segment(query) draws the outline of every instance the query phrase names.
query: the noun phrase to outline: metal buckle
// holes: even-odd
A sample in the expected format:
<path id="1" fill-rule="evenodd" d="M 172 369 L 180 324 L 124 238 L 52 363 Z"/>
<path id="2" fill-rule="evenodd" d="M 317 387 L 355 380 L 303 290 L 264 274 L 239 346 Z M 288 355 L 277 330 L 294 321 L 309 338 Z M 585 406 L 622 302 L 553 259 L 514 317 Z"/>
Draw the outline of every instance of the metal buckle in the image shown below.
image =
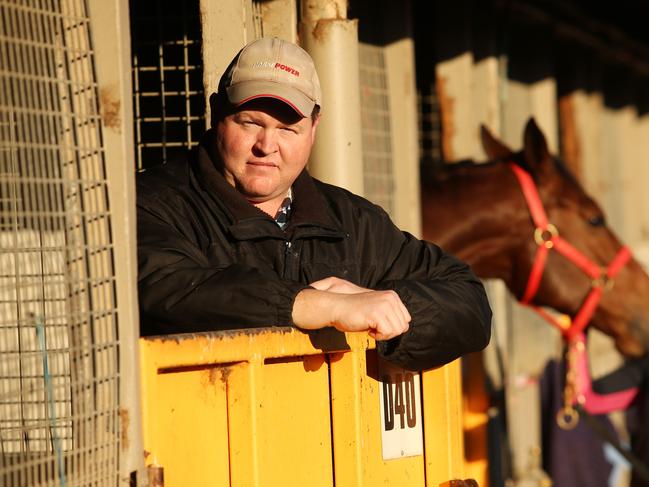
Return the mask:
<path id="1" fill-rule="evenodd" d="M 579 421 L 579 413 L 576 409 L 571 406 L 567 406 L 569 407 L 564 407 L 559 410 L 556 417 L 557 422 L 560 427 L 565 430 L 570 430 L 574 429 L 577 425 Z"/>
<path id="2" fill-rule="evenodd" d="M 603 267 L 600 270 L 600 275 L 593 279 L 592 278 L 591 285 L 592 288 L 602 288 L 605 290 L 611 290 L 614 286 L 615 280 L 611 278 L 607 275 L 607 269 Z"/>
<path id="3" fill-rule="evenodd" d="M 535 228 L 534 234 L 534 238 L 538 246 L 542 245 L 549 249 L 550 249 L 555 245 L 551 240 L 559 235 L 558 229 L 552 223 L 548 223 L 546 228 L 542 229 L 539 227 Z"/>

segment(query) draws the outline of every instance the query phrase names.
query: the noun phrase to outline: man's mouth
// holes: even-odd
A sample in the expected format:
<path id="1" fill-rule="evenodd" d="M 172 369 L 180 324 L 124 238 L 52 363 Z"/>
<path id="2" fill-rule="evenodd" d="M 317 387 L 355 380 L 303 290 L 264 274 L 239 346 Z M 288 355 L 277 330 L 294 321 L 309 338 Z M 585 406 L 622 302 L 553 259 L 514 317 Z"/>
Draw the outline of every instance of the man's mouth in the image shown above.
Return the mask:
<path id="1" fill-rule="evenodd" d="M 278 167 L 276 163 L 272 162 L 264 161 L 249 161 L 248 164 L 252 166 L 254 166 L 258 168 L 273 168 Z"/>

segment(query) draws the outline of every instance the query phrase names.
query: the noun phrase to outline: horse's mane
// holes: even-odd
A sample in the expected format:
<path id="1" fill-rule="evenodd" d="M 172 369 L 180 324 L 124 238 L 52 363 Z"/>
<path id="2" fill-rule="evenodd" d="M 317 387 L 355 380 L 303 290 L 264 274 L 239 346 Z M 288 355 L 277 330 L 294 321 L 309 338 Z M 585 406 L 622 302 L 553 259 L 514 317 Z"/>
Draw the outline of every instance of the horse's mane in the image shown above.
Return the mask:
<path id="1" fill-rule="evenodd" d="M 442 161 L 429 162 L 421 164 L 420 171 L 422 180 L 432 184 L 443 184 L 459 178 L 465 177 L 479 168 L 488 168 L 506 162 L 513 162 L 529 172 L 534 177 L 535 172 L 525 161 L 520 151 L 505 159 L 501 159 L 478 161 L 474 159 L 464 159 L 450 163 Z M 564 161 L 558 157 L 552 157 L 555 167 L 561 175 L 577 186 L 581 186 L 576 177 Z"/>
<path id="2" fill-rule="evenodd" d="M 464 159 L 450 163 L 443 161 L 438 161 L 421 164 L 420 171 L 422 179 L 434 184 L 441 184 L 457 178 L 462 177 L 476 168 L 481 167 L 493 166 L 501 161 L 477 161 L 474 159 Z"/>

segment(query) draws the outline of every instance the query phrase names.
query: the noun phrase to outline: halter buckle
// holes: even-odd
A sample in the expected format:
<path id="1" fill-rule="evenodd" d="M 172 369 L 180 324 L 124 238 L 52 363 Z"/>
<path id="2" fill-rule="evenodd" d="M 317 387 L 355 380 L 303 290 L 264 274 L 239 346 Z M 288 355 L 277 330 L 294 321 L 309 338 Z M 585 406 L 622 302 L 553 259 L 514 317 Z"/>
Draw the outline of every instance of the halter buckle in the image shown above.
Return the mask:
<path id="1" fill-rule="evenodd" d="M 600 273 L 596 278 L 592 279 L 591 284 L 591 288 L 601 288 L 605 290 L 609 290 L 613 288 L 615 283 L 614 279 L 610 278 L 607 273 L 607 269 L 601 268 Z"/>
<path id="2" fill-rule="evenodd" d="M 535 228 L 534 235 L 535 242 L 540 246 L 544 246 L 550 250 L 554 245 L 552 239 L 559 235 L 558 229 L 552 223 L 548 223 L 545 229 L 539 227 Z"/>

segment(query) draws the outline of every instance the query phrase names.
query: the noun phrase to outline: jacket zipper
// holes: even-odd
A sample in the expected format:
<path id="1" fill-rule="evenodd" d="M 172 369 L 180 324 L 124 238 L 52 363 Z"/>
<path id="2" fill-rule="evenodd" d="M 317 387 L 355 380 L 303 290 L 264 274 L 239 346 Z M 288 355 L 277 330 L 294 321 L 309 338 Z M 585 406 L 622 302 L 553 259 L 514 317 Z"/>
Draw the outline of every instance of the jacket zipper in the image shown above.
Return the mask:
<path id="1" fill-rule="evenodd" d="M 291 241 L 289 240 L 285 242 L 284 268 L 283 273 L 283 278 L 295 281 L 299 281 L 299 255 L 301 248 L 301 240 L 295 240 Z"/>
<path id="2" fill-rule="evenodd" d="M 283 275 L 282 277 L 286 279 L 289 278 L 288 273 L 289 265 L 289 261 L 291 257 L 291 254 L 292 242 L 288 240 L 286 242 L 285 240 L 284 262 Z"/>

